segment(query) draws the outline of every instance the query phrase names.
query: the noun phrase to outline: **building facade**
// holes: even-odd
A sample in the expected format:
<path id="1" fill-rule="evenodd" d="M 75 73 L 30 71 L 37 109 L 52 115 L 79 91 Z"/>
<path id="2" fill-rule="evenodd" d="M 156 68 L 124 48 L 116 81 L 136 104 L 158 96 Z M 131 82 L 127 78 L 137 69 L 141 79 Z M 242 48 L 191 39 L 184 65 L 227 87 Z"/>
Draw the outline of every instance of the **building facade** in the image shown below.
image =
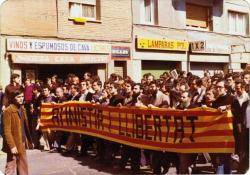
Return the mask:
<path id="1" fill-rule="evenodd" d="M 103 82 L 112 72 L 118 72 L 123 75 L 126 75 L 127 69 L 127 64 L 130 60 L 130 47 L 132 39 L 132 30 L 131 1 L 115 0 L 102 1 L 100 0 L 71 0 L 67 1 L 63 0 L 7 0 L 1 5 L 0 24 L 1 43 L 0 76 L 0 84 L 5 85 L 9 83 L 10 74 L 14 72 L 21 74 L 22 78 L 29 77 L 39 79 L 44 79 L 48 76 L 56 74 L 64 78 L 69 73 L 74 73 L 82 77 L 85 72 L 89 72 L 99 75 Z"/>
<path id="2" fill-rule="evenodd" d="M 69 73 L 74 73 L 80 76 L 85 72 L 90 72 L 99 75 L 103 82 L 111 73 L 117 73 L 123 76 L 130 75 L 136 82 L 140 81 L 143 74 L 150 72 L 157 77 L 165 71 L 176 69 L 190 71 L 195 74 L 202 76 L 204 68 L 212 73 L 218 70 L 229 71 L 227 70 L 240 71 L 250 62 L 250 23 L 249 19 L 250 5 L 246 0 L 7 0 L 1 5 L 0 14 L 0 84 L 5 85 L 9 83 L 10 74 L 14 72 L 21 74 L 22 78 L 29 77 L 39 79 L 43 79 L 55 73 L 64 78 Z"/>
<path id="3" fill-rule="evenodd" d="M 250 63 L 249 46 L 249 14 L 250 8 L 249 3 L 243 0 L 170 0 L 139 0 L 133 2 L 133 46 L 133 65 L 135 71 L 134 75 L 142 75 L 147 72 L 150 72 L 157 76 L 167 70 L 175 68 L 181 70 L 190 71 L 194 74 L 202 76 L 204 69 L 207 69 L 212 73 L 217 70 L 227 71 L 231 69 L 235 71 L 239 71 L 248 63 Z M 176 46 L 182 46 L 187 41 L 191 47 L 188 50 L 182 49 Z M 134 77 L 138 81 L 142 77 Z M 139 45 L 143 42 L 144 48 Z"/>

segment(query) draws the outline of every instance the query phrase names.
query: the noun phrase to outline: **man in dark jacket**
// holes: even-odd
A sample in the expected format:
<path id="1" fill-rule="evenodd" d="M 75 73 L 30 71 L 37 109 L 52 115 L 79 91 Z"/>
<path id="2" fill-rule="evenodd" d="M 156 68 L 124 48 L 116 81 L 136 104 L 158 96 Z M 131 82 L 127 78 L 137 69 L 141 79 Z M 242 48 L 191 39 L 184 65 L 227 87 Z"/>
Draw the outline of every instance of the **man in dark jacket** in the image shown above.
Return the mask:
<path id="1" fill-rule="evenodd" d="M 227 93 L 225 85 L 227 83 L 223 80 L 218 80 L 216 87 L 217 99 L 213 102 L 212 107 L 221 111 L 226 111 L 231 105 L 233 101 L 234 97 L 231 95 Z M 218 153 L 216 154 L 211 154 L 212 156 L 216 158 L 217 165 L 214 165 L 216 169 L 217 173 L 221 173 L 230 174 L 231 172 L 230 159 L 231 161 L 231 154 L 229 153 Z"/>
<path id="2" fill-rule="evenodd" d="M 234 118 L 234 129 L 236 153 L 238 154 L 240 159 L 240 163 L 239 172 L 243 174 L 244 174 L 246 169 L 248 169 L 249 165 L 249 158 L 248 160 L 249 153 L 247 148 L 246 150 L 247 145 L 249 145 L 249 143 L 246 139 L 248 138 L 247 135 L 250 132 L 247 132 L 246 121 L 246 112 L 249 102 L 249 96 L 247 92 L 246 94 L 245 87 L 245 82 L 242 80 L 237 80 L 235 83 L 235 89 L 236 93 L 235 97 L 237 97 L 233 100 L 232 107 L 232 111 Z"/>
<path id="3" fill-rule="evenodd" d="M 26 112 L 23 106 L 22 107 L 24 97 L 22 92 L 20 91 L 14 91 L 9 94 L 9 101 L 10 105 L 8 106 L 4 112 L 3 117 L 3 146 L 2 150 L 7 153 L 7 162 L 6 167 L 5 174 L 15 174 L 16 170 L 18 174 L 23 175 L 27 175 L 28 173 L 28 166 L 25 145 L 30 146 L 32 147 L 32 143 L 27 120 Z"/>

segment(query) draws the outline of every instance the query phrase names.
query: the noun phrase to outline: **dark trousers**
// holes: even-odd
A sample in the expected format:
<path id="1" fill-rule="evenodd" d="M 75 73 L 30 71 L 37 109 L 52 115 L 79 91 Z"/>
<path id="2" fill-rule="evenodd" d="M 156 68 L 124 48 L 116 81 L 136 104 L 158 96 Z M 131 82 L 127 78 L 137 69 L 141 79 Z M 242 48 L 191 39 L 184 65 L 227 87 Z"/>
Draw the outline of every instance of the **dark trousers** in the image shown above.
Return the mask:
<path id="1" fill-rule="evenodd" d="M 32 119 L 31 132 L 32 141 L 33 141 L 35 148 L 39 148 L 40 144 L 39 142 L 40 136 L 41 134 L 39 130 L 36 130 L 37 122 L 37 116 L 32 115 Z"/>
<path id="2" fill-rule="evenodd" d="M 26 102 L 24 105 L 24 106 L 26 110 L 27 117 L 29 126 L 29 130 L 31 133 L 32 135 L 32 119 L 33 121 L 32 116 L 33 118 L 31 111 L 30 112 L 31 108 L 31 103 L 30 102 Z"/>
<path id="3" fill-rule="evenodd" d="M 224 174 L 231 174 L 231 153 L 211 153 L 210 155 L 212 159 L 213 164 L 217 172 L 217 170 L 218 166 L 222 166 L 223 165 L 224 170 Z"/>
<path id="4" fill-rule="evenodd" d="M 120 164 L 121 168 L 125 168 L 126 165 L 129 159 L 131 159 L 131 169 L 133 172 L 134 173 L 138 173 L 140 169 L 140 158 L 141 150 L 137 148 L 132 147 L 125 145 L 123 145 L 121 151 L 121 160 Z"/>
<path id="5" fill-rule="evenodd" d="M 240 151 L 239 155 L 240 159 L 239 173 L 244 174 L 246 173 L 249 168 L 249 129 L 244 129 L 242 133 L 241 134 Z"/>
<path id="6" fill-rule="evenodd" d="M 16 175 L 14 174 L 21 175 L 28 175 L 28 166 L 26 153 L 22 154 L 14 155 L 10 153 L 7 153 L 7 161 L 5 170 L 5 174 L 8 175 Z"/>

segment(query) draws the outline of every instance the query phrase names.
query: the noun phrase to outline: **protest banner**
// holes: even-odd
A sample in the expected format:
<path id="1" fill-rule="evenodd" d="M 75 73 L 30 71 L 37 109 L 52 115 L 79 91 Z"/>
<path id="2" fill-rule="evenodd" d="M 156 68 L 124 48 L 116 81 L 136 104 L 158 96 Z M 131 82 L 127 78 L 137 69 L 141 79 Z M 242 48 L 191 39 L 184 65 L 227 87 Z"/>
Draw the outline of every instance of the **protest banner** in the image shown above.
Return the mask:
<path id="1" fill-rule="evenodd" d="M 116 107 L 111 107 L 88 103 L 80 102 L 67 102 L 61 104 L 43 103 L 41 107 L 41 127 L 43 131 L 48 131 L 55 130 L 79 133 L 101 138 L 111 141 L 136 147 L 146 149 L 162 151 L 166 151 L 184 153 L 202 153 L 206 152 L 211 153 L 234 153 L 234 142 L 232 120 L 232 116 L 231 111 L 229 111 L 222 113 L 215 109 L 209 108 L 197 108 L 186 110 L 181 110 L 157 108 Z"/>

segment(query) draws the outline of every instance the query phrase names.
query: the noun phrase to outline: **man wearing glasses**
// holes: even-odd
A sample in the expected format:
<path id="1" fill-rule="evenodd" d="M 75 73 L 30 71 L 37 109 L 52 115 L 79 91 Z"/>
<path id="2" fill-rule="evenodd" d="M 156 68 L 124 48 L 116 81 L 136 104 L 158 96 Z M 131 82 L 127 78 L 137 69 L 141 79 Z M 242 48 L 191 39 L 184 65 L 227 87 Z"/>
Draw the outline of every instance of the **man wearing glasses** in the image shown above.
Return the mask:
<path id="1" fill-rule="evenodd" d="M 218 80 L 215 87 L 216 91 L 215 90 L 217 99 L 212 103 L 212 107 L 217 109 L 222 112 L 225 111 L 230 108 L 234 98 L 232 95 L 228 94 L 226 89 L 225 86 L 226 83 L 225 80 Z M 230 159 L 231 161 L 231 153 L 219 153 L 215 154 L 212 154 L 212 158 L 213 156 L 216 160 L 216 164 L 215 166 L 217 173 L 222 174 L 230 174 L 231 172 Z"/>

